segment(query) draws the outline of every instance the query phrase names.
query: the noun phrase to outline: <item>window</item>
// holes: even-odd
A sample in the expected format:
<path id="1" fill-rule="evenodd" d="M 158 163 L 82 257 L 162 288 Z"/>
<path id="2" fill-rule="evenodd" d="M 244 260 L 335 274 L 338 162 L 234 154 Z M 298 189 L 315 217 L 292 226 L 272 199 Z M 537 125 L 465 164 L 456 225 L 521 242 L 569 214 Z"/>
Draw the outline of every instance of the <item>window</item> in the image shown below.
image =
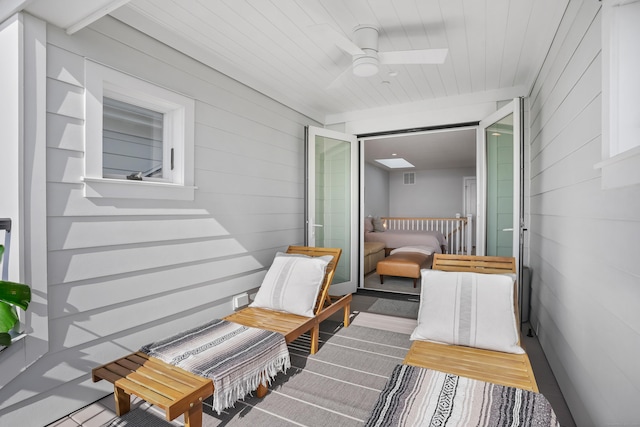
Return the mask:
<path id="1" fill-rule="evenodd" d="M 169 177 L 172 166 L 164 167 L 166 156 L 163 149 L 163 130 L 164 114 L 159 112 L 112 99 L 105 96 L 103 100 L 103 177 L 111 178 L 144 179 Z"/>
<path id="2" fill-rule="evenodd" d="M 85 125 L 86 141 L 85 164 L 85 197 L 141 198 L 158 199 L 193 200 L 195 187 L 193 187 L 194 115 L 194 101 L 182 95 L 94 62 L 86 60 L 86 120 Z"/>
<path id="3" fill-rule="evenodd" d="M 637 24 L 640 20 L 640 0 L 604 0 L 602 11 L 602 45 L 603 67 L 602 77 L 603 109 L 602 136 L 603 144 L 602 161 L 595 166 L 602 170 L 602 184 L 604 188 L 613 188 L 640 183 L 640 105 L 637 101 L 640 96 L 640 82 L 637 77 L 640 73 L 640 57 L 637 53 L 637 44 L 640 39 L 640 28 Z"/>

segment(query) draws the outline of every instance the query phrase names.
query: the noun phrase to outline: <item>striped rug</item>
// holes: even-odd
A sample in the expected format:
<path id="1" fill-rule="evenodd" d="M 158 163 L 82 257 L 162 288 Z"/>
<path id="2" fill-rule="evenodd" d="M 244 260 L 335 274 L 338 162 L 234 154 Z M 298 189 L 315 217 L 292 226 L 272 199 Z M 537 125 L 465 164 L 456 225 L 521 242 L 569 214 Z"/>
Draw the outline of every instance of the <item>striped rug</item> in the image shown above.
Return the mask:
<path id="1" fill-rule="evenodd" d="M 329 320 L 322 323 L 320 337 L 320 350 L 314 355 L 309 354 L 309 335 L 304 335 L 289 345 L 291 365 L 286 374 L 279 374 L 269 388 L 269 392 L 264 399 L 249 397 L 224 411 L 219 415 L 212 409 L 210 400 L 205 402 L 203 426 L 323 426 L 363 426 L 395 366 L 402 361 L 410 346 L 409 334 L 358 325 L 357 321 L 348 328 L 341 328 L 338 323 Z M 163 414 L 141 406 L 111 423 L 111 426 L 174 426 L 180 423 L 169 423 L 163 419 Z M 379 321 L 384 322 L 382 315 Z"/>

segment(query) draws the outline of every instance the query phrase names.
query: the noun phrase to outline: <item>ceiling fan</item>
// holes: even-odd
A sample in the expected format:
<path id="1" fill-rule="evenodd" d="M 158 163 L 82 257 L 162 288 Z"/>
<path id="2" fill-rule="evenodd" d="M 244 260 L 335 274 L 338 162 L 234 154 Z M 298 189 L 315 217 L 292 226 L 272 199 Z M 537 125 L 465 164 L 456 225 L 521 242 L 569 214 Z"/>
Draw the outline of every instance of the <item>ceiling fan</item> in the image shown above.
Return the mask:
<path id="1" fill-rule="evenodd" d="M 378 49 L 378 41 L 379 29 L 373 25 L 360 25 L 354 28 L 352 39 L 350 39 L 330 26 L 325 24 L 315 25 L 313 29 L 321 37 L 332 42 L 341 49 L 352 56 L 352 71 L 354 75 L 361 77 L 368 77 L 377 74 L 379 70 L 379 64 L 442 64 L 445 60 L 449 49 L 435 49 L 413 50 L 381 52 Z"/>

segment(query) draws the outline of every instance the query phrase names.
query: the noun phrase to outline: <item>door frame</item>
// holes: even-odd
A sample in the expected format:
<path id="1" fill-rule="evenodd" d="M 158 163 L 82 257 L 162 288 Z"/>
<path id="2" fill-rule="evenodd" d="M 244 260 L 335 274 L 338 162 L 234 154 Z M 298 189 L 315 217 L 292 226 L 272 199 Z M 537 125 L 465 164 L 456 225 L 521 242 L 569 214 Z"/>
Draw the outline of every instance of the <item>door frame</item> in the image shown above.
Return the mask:
<path id="1" fill-rule="evenodd" d="M 315 158 L 315 138 L 318 136 L 350 143 L 350 195 L 350 222 L 349 238 L 351 243 L 349 248 L 343 249 L 342 263 L 349 259 L 349 280 L 341 283 L 332 283 L 329 291 L 331 295 L 342 295 L 356 292 L 359 282 L 359 251 L 360 231 L 357 220 L 360 213 L 360 173 L 358 173 L 360 157 L 358 141 L 355 135 L 313 126 L 305 126 L 305 149 L 304 158 L 305 162 L 304 209 L 304 245 L 315 246 L 315 239 L 313 231 L 316 226 L 315 209 L 316 198 L 315 193 L 315 161 L 310 161 Z M 349 257 L 344 256 L 346 250 L 349 250 Z"/>
<path id="2" fill-rule="evenodd" d="M 468 126 L 476 128 L 476 167 L 477 187 L 475 229 L 476 236 L 475 243 L 477 255 L 484 255 L 486 251 L 486 155 L 486 142 L 484 129 L 490 125 L 513 113 L 514 129 L 514 192 L 513 197 L 514 219 L 513 254 L 516 259 L 518 275 L 521 280 L 521 266 L 523 254 L 524 210 L 523 202 L 524 164 L 523 160 L 524 150 L 524 98 L 515 98 L 507 104 L 496 111 L 480 122 L 460 124 L 452 127 L 446 126 L 439 126 L 432 128 L 425 128 L 425 131 L 444 129 L 454 129 Z M 337 139 L 357 138 L 357 159 L 352 159 L 352 166 L 356 160 L 358 174 L 352 174 L 352 179 L 358 178 L 352 197 L 357 197 L 357 218 L 352 224 L 352 235 L 356 232 L 352 247 L 352 272 L 355 264 L 357 281 L 354 289 L 364 286 L 363 262 L 364 236 L 364 220 L 361 215 L 364 210 L 364 140 L 372 139 L 372 135 L 362 136 L 342 133 L 321 128 L 317 128 Z M 307 204 L 305 200 L 305 241 L 307 237 Z M 388 133 L 377 136 L 384 138 Z M 309 157 L 305 155 L 305 163 Z"/>
<path id="3" fill-rule="evenodd" d="M 513 255 L 516 259 L 519 272 L 522 253 L 523 214 L 522 207 L 522 170 L 523 166 L 521 157 L 523 137 L 523 98 L 516 98 L 481 121 L 477 129 L 476 175 L 478 176 L 477 191 L 478 191 L 477 202 L 476 239 L 476 254 L 485 256 L 486 250 L 486 211 L 487 175 L 486 152 L 487 147 L 486 138 L 486 128 L 508 115 L 513 114 L 514 142 L 513 153 L 514 177 L 513 200 Z"/>

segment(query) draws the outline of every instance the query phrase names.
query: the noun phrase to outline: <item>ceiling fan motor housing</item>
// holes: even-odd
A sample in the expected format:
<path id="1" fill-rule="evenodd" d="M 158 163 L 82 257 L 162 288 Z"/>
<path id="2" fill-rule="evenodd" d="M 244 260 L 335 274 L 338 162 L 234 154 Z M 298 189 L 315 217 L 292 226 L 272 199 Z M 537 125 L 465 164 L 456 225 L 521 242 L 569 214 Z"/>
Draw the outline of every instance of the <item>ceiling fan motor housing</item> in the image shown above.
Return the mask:
<path id="1" fill-rule="evenodd" d="M 361 25 L 354 28 L 353 42 L 365 53 L 362 55 L 353 55 L 353 73 L 358 76 L 363 77 L 373 76 L 378 73 L 378 66 L 379 62 L 378 55 L 378 30 L 376 27 L 369 25 Z"/>

